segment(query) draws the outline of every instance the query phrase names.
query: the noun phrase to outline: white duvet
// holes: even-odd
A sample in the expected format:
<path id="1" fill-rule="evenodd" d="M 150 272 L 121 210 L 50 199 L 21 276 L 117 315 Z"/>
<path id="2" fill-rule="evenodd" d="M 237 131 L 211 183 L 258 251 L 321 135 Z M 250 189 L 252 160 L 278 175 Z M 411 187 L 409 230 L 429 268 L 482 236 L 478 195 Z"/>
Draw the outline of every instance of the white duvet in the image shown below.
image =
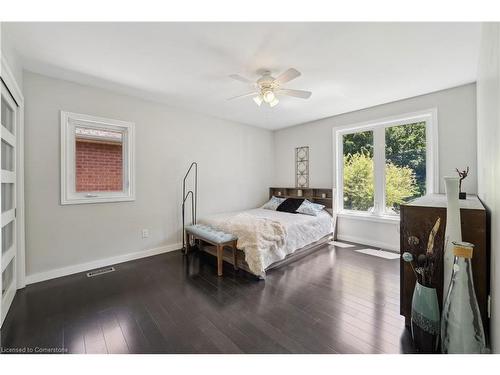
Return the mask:
<path id="1" fill-rule="evenodd" d="M 258 208 L 244 211 L 220 214 L 207 217 L 198 221 L 222 231 L 235 234 L 238 238 L 237 247 L 245 252 L 245 259 L 252 273 L 261 277 L 265 277 L 265 270 L 272 264 L 283 259 L 289 254 L 307 245 L 320 239 L 333 231 L 331 215 L 324 210 L 317 216 L 312 216 L 300 214 L 294 214 Z"/>

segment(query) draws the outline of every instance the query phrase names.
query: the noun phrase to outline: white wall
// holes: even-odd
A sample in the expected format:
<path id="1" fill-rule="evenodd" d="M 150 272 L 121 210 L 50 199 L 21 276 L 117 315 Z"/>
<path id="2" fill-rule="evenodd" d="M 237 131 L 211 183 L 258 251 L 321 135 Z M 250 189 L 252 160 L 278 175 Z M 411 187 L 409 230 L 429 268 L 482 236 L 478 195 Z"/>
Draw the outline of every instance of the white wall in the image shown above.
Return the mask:
<path id="1" fill-rule="evenodd" d="M 164 246 L 178 247 L 181 240 L 181 212 L 182 178 L 191 161 L 199 161 L 199 213 L 202 214 L 256 207 L 265 201 L 272 181 L 273 137 L 272 132 L 227 121 L 180 111 L 162 104 L 150 102 L 91 87 L 46 77 L 25 71 L 24 78 L 25 109 L 26 241 L 27 273 L 28 277 L 55 269 Z M 59 110 L 69 111 L 135 122 L 136 126 L 136 202 L 60 206 L 59 182 Z M 150 237 L 142 240 L 140 231 L 144 228 L 150 229 Z"/>
<path id="2" fill-rule="evenodd" d="M 494 353 L 500 353 L 500 230 L 500 111 L 500 25 L 496 23 L 484 23 L 482 29 L 482 35 L 477 85 L 477 111 L 478 135 L 477 139 L 478 155 L 478 194 L 487 207 L 491 221 L 491 298 L 491 324 L 490 335 Z"/>
<path id="3" fill-rule="evenodd" d="M 2 22 L 0 24 L 0 46 L 2 56 L 6 61 L 13 74 L 17 84 L 22 90 L 23 84 L 23 69 L 21 64 L 17 53 L 9 41 L 9 39 L 5 33 L 3 25 L 6 23 Z"/>
<path id="4" fill-rule="evenodd" d="M 438 112 L 439 134 L 438 138 L 440 187 L 440 191 L 444 192 L 443 176 L 456 174 L 455 167 L 471 167 L 470 176 L 464 181 L 464 190 L 470 193 L 477 193 L 476 153 L 476 88 L 474 83 L 454 88 L 348 113 L 280 130 L 275 132 L 275 171 L 274 186 L 294 186 L 294 148 L 300 146 L 310 146 L 310 187 L 334 187 L 333 127 L 341 126 L 374 120 L 437 107 Z M 347 240 L 362 240 L 367 244 L 399 250 L 398 224 L 375 223 L 344 218 L 340 218 L 338 225 L 338 236 Z"/>

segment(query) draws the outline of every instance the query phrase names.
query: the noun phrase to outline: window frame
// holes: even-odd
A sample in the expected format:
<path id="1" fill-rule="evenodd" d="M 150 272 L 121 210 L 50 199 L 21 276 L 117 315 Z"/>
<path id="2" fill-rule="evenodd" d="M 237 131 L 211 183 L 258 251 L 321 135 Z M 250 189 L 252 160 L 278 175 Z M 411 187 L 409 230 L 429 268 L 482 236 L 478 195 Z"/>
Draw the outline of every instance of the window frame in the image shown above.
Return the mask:
<path id="1" fill-rule="evenodd" d="M 76 113 L 65 111 L 61 111 L 61 186 L 61 204 L 65 205 L 135 201 L 135 123 Z M 76 174 L 75 151 L 75 133 L 74 128 L 78 126 L 102 130 L 118 131 L 124 134 L 122 147 L 123 151 L 123 187 L 122 191 L 110 191 L 76 192 Z"/>
<path id="2" fill-rule="evenodd" d="M 336 186 L 337 216 L 357 217 L 368 220 L 381 221 L 399 221 L 399 215 L 390 214 L 386 211 L 385 182 L 385 129 L 392 126 L 407 125 L 419 122 L 425 122 L 426 126 L 426 195 L 437 193 L 439 188 L 438 152 L 437 148 L 438 140 L 438 123 L 437 108 L 431 109 L 394 116 L 386 118 L 333 128 L 334 144 L 334 186 Z M 344 209 L 343 204 L 343 135 L 369 130 L 373 131 L 374 147 L 374 208 L 373 212 Z"/>

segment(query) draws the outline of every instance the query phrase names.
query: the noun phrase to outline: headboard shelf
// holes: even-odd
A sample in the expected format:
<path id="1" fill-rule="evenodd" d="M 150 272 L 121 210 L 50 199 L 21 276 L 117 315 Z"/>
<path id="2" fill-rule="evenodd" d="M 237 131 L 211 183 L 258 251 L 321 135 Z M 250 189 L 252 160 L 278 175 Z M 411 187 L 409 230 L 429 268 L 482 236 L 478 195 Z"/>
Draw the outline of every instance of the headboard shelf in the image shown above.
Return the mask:
<path id="1" fill-rule="evenodd" d="M 307 188 L 285 187 L 269 187 L 269 195 L 270 199 L 273 196 L 287 198 L 300 198 L 307 199 L 315 203 L 323 204 L 329 209 L 333 209 L 333 192 L 332 188 Z M 303 194 L 298 194 L 300 190 Z"/>

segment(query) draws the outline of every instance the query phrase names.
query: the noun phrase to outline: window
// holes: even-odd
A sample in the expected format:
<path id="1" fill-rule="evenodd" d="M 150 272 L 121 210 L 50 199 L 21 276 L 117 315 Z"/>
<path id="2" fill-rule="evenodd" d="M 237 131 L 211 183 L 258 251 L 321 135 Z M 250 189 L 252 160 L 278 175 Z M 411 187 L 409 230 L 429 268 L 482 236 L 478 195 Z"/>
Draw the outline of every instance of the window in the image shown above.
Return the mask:
<path id="1" fill-rule="evenodd" d="M 399 214 L 399 210 L 400 204 L 421 196 L 426 195 L 426 122 L 419 122 L 410 124 L 392 126 L 385 128 L 385 208 L 386 212 Z"/>
<path id="2" fill-rule="evenodd" d="M 343 192 L 343 206 L 345 210 L 367 211 L 372 210 L 374 205 L 374 176 L 373 153 L 373 131 L 363 131 L 354 133 L 343 135 Z"/>
<path id="3" fill-rule="evenodd" d="M 398 118 L 351 126 L 335 130 L 337 150 L 337 204 L 339 213 L 372 217 L 397 218 L 401 204 L 437 190 L 434 186 L 437 181 L 437 167 L 436 169 L 437 158 L 434 154 L 433 142 L 437 140 L 437 130 L 436 111 L 432 110 L 422 113 L 409 115 Z"/>
<path id="4" fill-rule="evenodd" d="M 134 200 L 134 124 L 126 122 L 61 111 L 61 204 L 71 204 L 126 201 Z"/>

